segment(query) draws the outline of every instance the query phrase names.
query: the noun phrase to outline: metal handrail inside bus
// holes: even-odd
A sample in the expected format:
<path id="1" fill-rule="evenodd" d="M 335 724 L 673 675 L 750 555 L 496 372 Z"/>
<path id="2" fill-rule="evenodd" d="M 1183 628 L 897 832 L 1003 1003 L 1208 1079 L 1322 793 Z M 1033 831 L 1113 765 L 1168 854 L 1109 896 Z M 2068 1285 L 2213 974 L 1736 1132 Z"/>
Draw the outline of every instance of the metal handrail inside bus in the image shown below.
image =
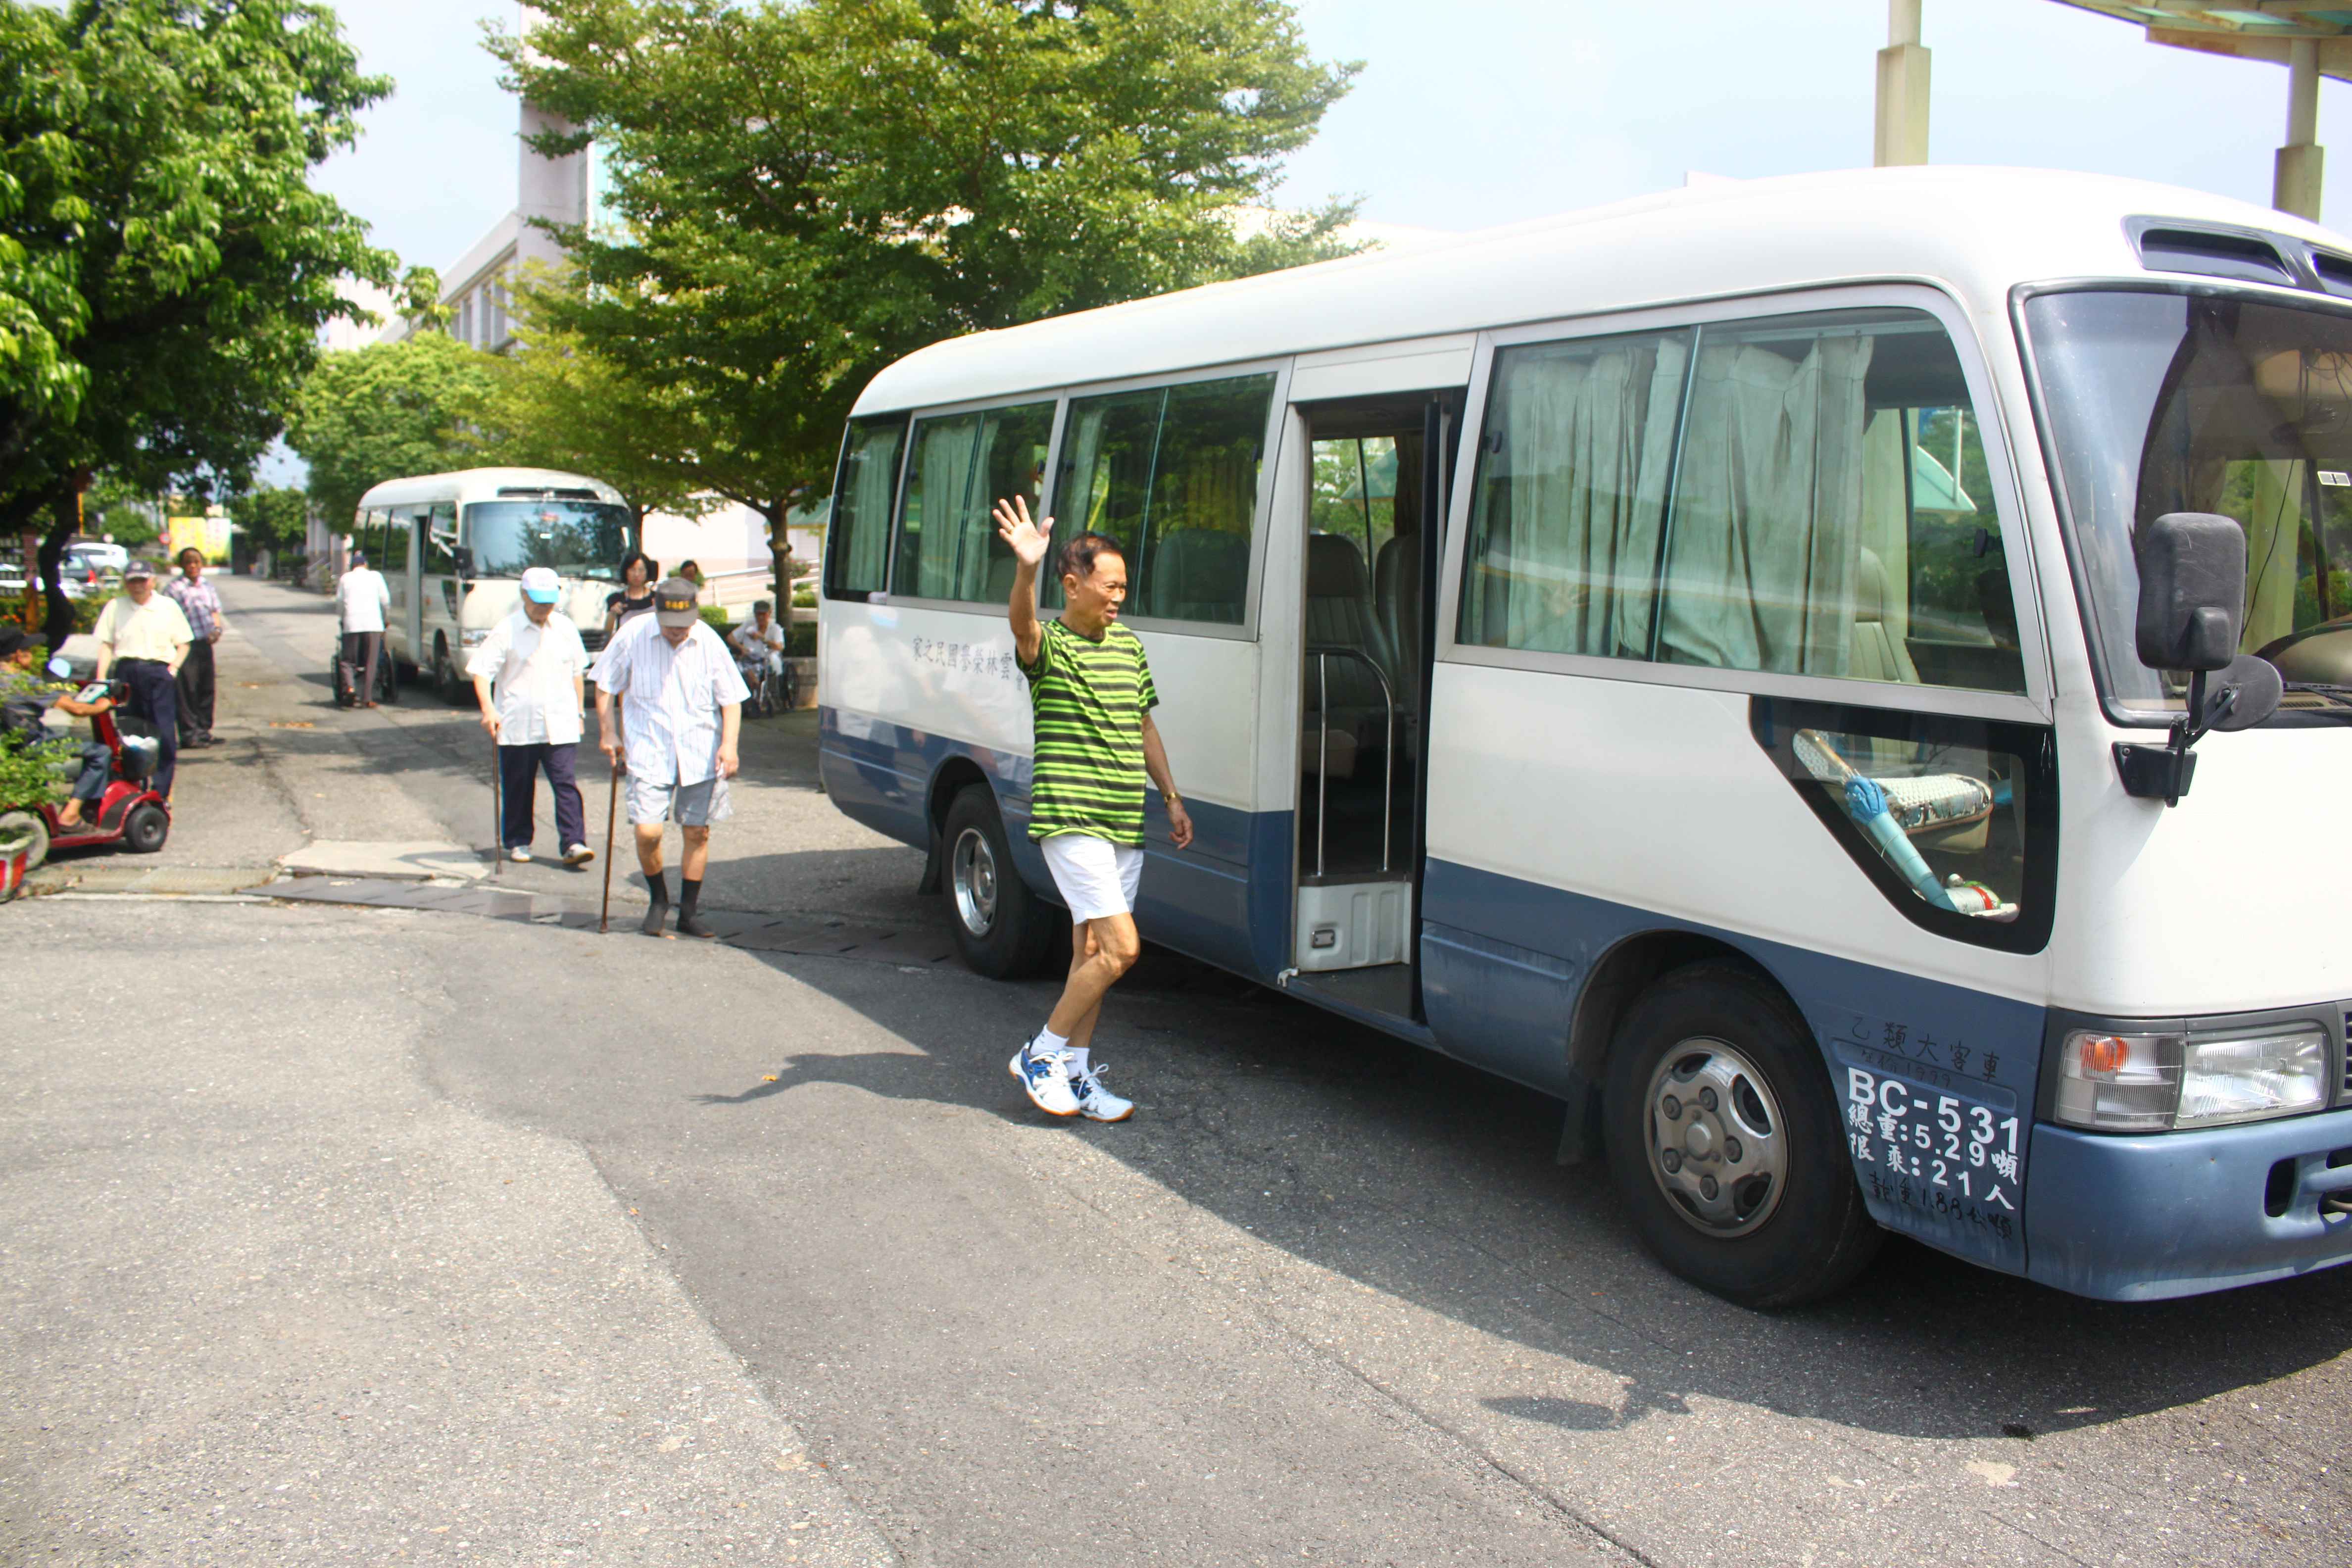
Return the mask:
<path id="1" fill-rule="evenodd" d="M 1317 878 L 1326 875 L 1326 840 L 1328 833 L 1328 770 L 1329 719 L 1328 668 L 1329 657 L 1355 659 L 1370 669 L 1381 688 L 1386 725 L 1381 873 L 1390 872 L 1394 761 L 1396 706 L 1390 679 L 1375 660 L 1360 647 L 1308 646 L 1307 651 L 1318 660 L 1318 744 Z"/>

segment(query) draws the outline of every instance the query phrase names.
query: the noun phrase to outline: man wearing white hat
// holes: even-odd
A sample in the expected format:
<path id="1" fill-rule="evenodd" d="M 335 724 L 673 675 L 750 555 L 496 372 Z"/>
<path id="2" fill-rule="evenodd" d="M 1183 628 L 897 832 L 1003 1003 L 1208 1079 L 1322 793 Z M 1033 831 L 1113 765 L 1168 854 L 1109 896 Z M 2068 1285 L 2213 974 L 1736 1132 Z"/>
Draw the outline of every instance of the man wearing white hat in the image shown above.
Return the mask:
<path id="1" fill-rule="evenodd" d="M 660 937 L 671 906 L 663 855 L 664 823 L 675 820 L 684 840 L 676 932 L 707 940 L 717 933 L 698 916 L 711 826 L 730 815 L 726 781 L 737 771 L 740 713 L 748 690 L 724 642 L 698 616 L 696 584 L 676 576 L 656 587 L 654 615 L 624 627 L 602 651 L 595 668 L 601 745 L 608 758 L 629 773 L 628 800 L 638 859 L 652 899 L 641 930 Z"/>
<path id="2" fill-rule="evenodd" d="M 585 840 L 584 813 L 575 773 L 575 752 L 583 734 L 583 680 L 589 659 L 575 623 L 554 607 L 560 594 L 560 581 L 549 567 L 530 567 L 521 575 L 520 606 L 494 627 L 467 660 L 483 726 L 497 742 L 502 797 L 501 847 L 514 861 L 528 862 L 535 832 L 535 789 L 538 773 L 544 771 L 553 796 L 558 842 L 564 864 L 577 868 L 594 858 Z"/>

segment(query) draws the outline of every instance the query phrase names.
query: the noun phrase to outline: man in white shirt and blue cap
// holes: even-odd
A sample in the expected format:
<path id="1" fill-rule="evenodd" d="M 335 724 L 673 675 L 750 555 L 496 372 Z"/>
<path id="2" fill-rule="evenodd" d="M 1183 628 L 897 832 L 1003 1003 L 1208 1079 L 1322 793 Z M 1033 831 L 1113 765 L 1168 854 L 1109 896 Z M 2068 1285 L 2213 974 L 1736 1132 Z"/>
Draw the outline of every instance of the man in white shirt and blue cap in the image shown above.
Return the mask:
<path id="1" fill-rule="evenodd" d="M 584 813 L 575 772 L 575 752 L 583 734 L 583 681 L 589 659 L 575 623 L 555 608 L 561 585 L 552 569 L 531 566 L 520 577 L 520 605 L 496 626 L 468 658 L 467 668 L 478 697 L 483 727 L 497 741 L 502 801 L 501 847 L 514 861 L 529 862 L 535 832 L 535 791 L 538 773 L 545 773 L 554 801 L 558 841 L 564 864 L 578 868 L 594 858 L 585 840 Z"/>
<path id="2" fill-rule="evenodd" d="M 703 939 L 717 933 L 698 919 L 698 907 L 708 859 L 710 825 L 730 814 L 726 781 L 737 772 L 740 709 L 749 693 L 726 644 L 699 616 L 695 584 L 676 576 L 656 585 L 652 626 L 625 626 L 600 655 L 594 671 L 601 747 L 617 768 L 625 765 L 629 776 L 628 797 L 637 854 L 652 900 L 641 930 L 660 936 L 671 904 L 663 856 L 664 823 L 676 820 L 684 837 L 677 932 Z"/>

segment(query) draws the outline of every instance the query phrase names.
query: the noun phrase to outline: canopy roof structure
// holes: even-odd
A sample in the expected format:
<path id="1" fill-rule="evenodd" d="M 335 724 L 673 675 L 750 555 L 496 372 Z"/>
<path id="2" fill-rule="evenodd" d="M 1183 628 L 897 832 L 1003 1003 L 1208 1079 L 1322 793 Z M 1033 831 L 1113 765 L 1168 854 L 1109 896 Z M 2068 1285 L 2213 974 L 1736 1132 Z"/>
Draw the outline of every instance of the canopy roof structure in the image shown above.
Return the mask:
<path id="1" fill-rule="evenodd" d="M 2145 26 L 2149 42 L 2279 64 L 2290 64 L 2292 46 L 2295 40 L 2317 40 L 2318 73 L 2352 81 L 2352 0 L 2310 3 L 2300 0 L 2241 0 L 2235 5 L 2213 5 L 2201 0 L 2059 0 L 2063 4 Z"/>

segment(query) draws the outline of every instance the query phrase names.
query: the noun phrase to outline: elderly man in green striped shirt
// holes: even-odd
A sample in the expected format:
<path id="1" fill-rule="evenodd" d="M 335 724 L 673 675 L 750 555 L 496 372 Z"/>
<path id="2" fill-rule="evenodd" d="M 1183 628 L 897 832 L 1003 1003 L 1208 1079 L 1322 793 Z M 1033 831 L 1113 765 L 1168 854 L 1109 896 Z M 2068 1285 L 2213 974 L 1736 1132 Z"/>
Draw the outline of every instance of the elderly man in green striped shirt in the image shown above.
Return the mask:
<path id="1" fill-rule="evenodd" d="M 1089 1050 L 1104 996 L 1140 955 L 1133 912 L 1144 855 L 1144 784 L 1147 773 L 1165 802 L 1175 847 L 1189 846 L 1193 831 L 1150 710 L 1158 703 L 1141 639 L 1117 619 L 1128 592 L 1127 566 L 1118 543 L 1105 535 L 1083 531 L 1062 545 L 1058 562 L 1066 602 L 1060 619 L 1041 623 L 1035 611 L 1037 571 L 1048 552 L 1053 518 L 1033 523 L 1024 497 L 994 506 L 997 531 L 1016 558 L 1009 616 L 1020 667 L 1030 683 L 1034 727 L 1030 837 L 1037 840 L 1074 921 L 1073 961 L 1063 994 L 1043 1029 L 1013 1058 L 1011 1071 L 1041 1110 L 1116 1122 L 1131 1115 L 1132 1102 L 1109 1092 Z"/>

